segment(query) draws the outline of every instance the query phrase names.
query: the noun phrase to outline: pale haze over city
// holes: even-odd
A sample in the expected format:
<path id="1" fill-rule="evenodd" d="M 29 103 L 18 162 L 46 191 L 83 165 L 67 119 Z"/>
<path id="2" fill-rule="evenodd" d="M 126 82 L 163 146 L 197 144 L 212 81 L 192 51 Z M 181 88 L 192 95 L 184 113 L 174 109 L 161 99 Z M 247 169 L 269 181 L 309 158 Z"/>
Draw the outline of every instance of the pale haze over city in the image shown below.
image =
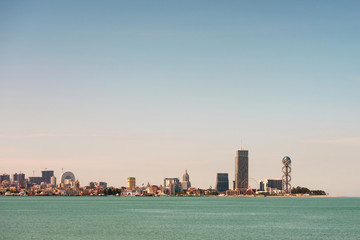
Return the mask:
<path id="1" fill-rule="evenodd" d="M 228 173 L 231 184 L 235 177 L 235 154 L 238 149 L 249 150 L 249 184 L 258 187 L 259 181 L 266 178 L 282 178 L 282 157 L 289 156 L 292 161 L 292 185 L 324 190 L 331 195 L 344 196 L 360 196 L 359 182 L 360 116 L 360 26 L 359 1 L 214 1 L 89 1 L 85 2 L 75 1 L 1 1 L 0 7 L 0 174 L 22 172 L 27 176 L 38 175 L 46 168 L 54 171 L 59 179 L 62 169 L 72 171 L 83 186 L 92 181 L 104 181 L 113 187 L 125 186 L 128 177 L 136 177 L 136 184 L 162 184 L 164 177 L 181 177 L 186 168 L 193 186 L 204 188 L 214 187 L 217 173 Z"/>

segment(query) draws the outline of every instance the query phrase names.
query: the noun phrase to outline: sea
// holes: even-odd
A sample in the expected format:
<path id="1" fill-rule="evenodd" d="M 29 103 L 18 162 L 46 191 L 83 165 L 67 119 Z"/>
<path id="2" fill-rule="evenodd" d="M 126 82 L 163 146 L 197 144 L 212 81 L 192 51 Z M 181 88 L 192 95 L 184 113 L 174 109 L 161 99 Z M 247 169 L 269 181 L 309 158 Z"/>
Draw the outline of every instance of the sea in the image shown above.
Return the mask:
<path id="1" fill-rule="evenodd" d="M 115 197 L 107 196 L 85 197 L 76 196 L 72 197 L 51 196 L 29 197 L 31 196 L 20 197 L 2 196 L 0 200 L 0 239 L 70 240 L 75 239 L 93 240 L 130 239 L 303 239 L 339 239 L 343 240 L 354 239 L 360 239 L 360 198 L 340 197 Z"/>

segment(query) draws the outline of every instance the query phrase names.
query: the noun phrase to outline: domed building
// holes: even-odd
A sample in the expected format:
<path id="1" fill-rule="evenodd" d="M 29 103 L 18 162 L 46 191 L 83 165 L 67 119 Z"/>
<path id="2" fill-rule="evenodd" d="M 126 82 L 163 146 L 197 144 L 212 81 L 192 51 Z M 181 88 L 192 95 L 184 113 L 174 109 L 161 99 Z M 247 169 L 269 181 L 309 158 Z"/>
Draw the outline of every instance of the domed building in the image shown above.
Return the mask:
<path id="1" fill-rule="evenodd" d="M 183 191 L 186 190 L 188 190 L 191 186 L 191 184 L 189 180 L 189 174 L 187 173 L 187 169 L 185 169 L 185 173 L 183 175 L 181 185 Z"/>

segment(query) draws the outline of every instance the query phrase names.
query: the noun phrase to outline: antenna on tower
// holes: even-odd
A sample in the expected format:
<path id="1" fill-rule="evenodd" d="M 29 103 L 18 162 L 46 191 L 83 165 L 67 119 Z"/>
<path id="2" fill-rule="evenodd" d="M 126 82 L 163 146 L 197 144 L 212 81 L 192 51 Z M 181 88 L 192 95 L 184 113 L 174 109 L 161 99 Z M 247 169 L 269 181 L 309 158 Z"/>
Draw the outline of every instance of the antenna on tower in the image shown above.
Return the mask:
<path id="1" fill-rule="evenodd" d="M 62 169 L 62 173 L 64 173 L 63 168 Z"/>

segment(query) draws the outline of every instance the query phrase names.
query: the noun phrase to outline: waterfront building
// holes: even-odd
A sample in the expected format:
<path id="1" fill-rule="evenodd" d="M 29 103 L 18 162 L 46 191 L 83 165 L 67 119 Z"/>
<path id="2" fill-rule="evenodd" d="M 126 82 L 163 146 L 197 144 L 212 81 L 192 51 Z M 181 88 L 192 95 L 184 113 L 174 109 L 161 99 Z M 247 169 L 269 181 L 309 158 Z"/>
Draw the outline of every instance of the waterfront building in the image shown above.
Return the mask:
<path id="1" fill-rule="evenodd" d="M 95 182 L 89 182 L 89 188 L 91 188 L 91 189 L 95 187 Z"/>
<path id="2" fill-rule="evenodd" d="M 12 180 L 14 184 L 14 182 L 21 183 L 25 182 L 25 174 L 23 173 L 15 173 L 14 175 L 13 173 L 13 177 Z"/>
<path id="3" fill-rule="evenodd" d="M 168 187 L 169 189 L 169 194 L 171 195 L 175 195 L 175 194 L 180 192 L 181 190 L 181 183 L 179 182 L 174 182 L 170 183 Z"/>
<path id="4" fill-rule="evenodd" d="M 50 179 L 50 183 L 52 186 L 56 186 L 56 177 L 54 176 L 53 175 Z"/>
<path id="5" fill-rule="evenodd" d="M 189 174 L 187 173 L 187 169 L 185 169 L 185 173 L 183 175 L 181 185 L 181 189 L 184 190 L 188 190 L 191 186 L 191 182 L 189 180 Z"/>
<path id="6" fill-rule="evenodd" d="M 156 185 L 150 185 L 149 181 L 146 187 L 146 193 L 149 194 L 153 195 L 157 193 L 158 189 L 158 186 Z"/>
<path id="7" fill-rule="evenodd" d="M 167 189 L 164 189 L 165 191 L 168 190 L 170 195 L 173 195 L 179 192 L 180 192 L 181 188 L 181 184 L 179 180 L 179 178 L 164 178 L 164 187 Z"/>
<path id="8" fill-rule="evenodd" d="M 80 187 L 80 182 L 77 180 L 79 179 L 77 179 L 74 184 L 75 189 L 78 190 Z"/>
<path id="9" fill-rule="evenodd" d="M 54 171 L 52 170 L 45 170 L 40 172 L 42 172 L 42 181 L 48 184 L 51 183 L 51 177 L 54 176 Z"/>
<path id="10" fill-rule="evenodd" d="M 171 183 L 177 183 L 181 182 L 179 180 L 179 178 L 164 178 L 164 185 L 165 187 L 169 187 Z"/>
<path id="11" fill-rule="evenodd" d="M 267 192 L 271 194 L 280 192 L 282 191 L 282 187 L 283 183 L 282 179 L 265 179 L 261 181 L 260 182 L 260 189 L 258 190 L 262 191 Z"/>
<path id="12" fill-rule="evenodd" d="M 31 185 L 32 184 L 40 185 L 42 181 L 42 177 L 28 177 L 28 181 Z"/>
<path id="13" fill-rule="evenodd" d="M 67 188 L 74 188 L 75 184 L 75 183 L 76 182 L 71 179 L 65 179 L 63 183 L 62 184 L 61 183 L 62 187 Z"/>
<path id="14" fill-rule="evenodd" d="M 107 184 L 108 183 L 99 181 L 97 185 L 99 187 L 105 189 L 107 188 Z"/>
<path id="15" fill-rule="evenodd" d="M 236 154 L 235 161 L 235 190 L 241 190 L 239 191 L 244 192 L 247 190 L 248 186 L 248 150 L 238 150 Z"/>
<path id="16" fill-rule="evenodd" d="M 3 181 L 7 181 L 10 182 L 10 175 L 8 174 L 4 174 L 0 175 L 0 185 Z"/>
<path id="17" fill-rule="evenodd" d="M 229 190 L 229 184 L 228 173 L 217 173 L 216 184 L 216 188 L 215 186 L 216 191 L 220 193 L 221 192 L 227 192 L 225 191 Z"/>
<path id="18" fill-rule="evenodd" d="M 13 183 L 18 182 L 19 178 L 18 176 L 19 174 L 18 173 L 14 173 L 12 176 L 12 181 L 11 182 Z"/>
<path id="19" fill-rule="evenodd" d="M 226 193 L 227 196 L 235 196 L 240 195 L 240 190 L 227 190 Z"/>
<path id="20" fill-rule="evenodd" d="M 127 189 L 132 190 L 132 191 L 135 190 L 136 186 L 136 181 L 135 177 L 128 177 L 127 180 Z"/>
<path id="21" fill-rule="evenodd" d="M 147 194 L 152 194 L 152 191 L 150 183 L 148 181 L 148 183 L 145 189 Z"/>

